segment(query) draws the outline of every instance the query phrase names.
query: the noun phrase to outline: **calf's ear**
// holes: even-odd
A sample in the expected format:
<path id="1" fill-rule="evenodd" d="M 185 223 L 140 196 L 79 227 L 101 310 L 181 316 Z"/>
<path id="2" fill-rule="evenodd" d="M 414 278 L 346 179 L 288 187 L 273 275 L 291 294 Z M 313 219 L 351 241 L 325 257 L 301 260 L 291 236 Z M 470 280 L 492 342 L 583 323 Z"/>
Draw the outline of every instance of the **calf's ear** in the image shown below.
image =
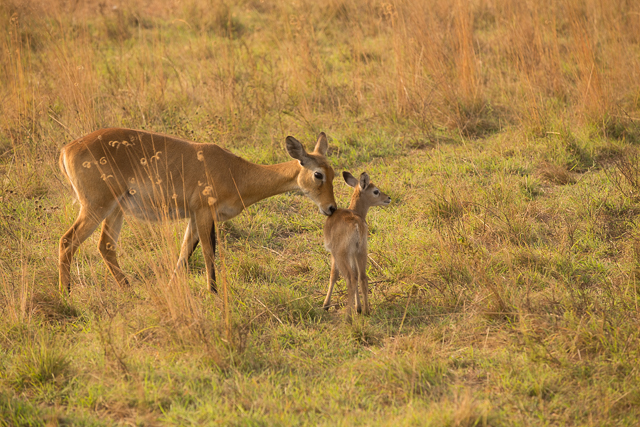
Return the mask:
<path id="1" fill-rule="evenodd" d="M 369 175 L 365 172 L 364 172 L 360 175 L 360 179 L 359 182 L 361 190 L 365 190 L 369 184 L 370 183 L 370 179 Z"/>

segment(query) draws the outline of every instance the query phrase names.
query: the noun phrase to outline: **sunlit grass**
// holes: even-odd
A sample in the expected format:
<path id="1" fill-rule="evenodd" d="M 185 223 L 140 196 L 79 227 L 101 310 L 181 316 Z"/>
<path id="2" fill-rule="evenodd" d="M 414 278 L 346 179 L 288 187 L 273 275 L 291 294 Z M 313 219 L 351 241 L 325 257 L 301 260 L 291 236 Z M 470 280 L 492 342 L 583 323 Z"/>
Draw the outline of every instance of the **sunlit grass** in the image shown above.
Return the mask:
<path id="1" fill-rule="evenodd" d="M 640 260 L 637 144 L 640 140 L 640 9 L 632 2 L 580 2 L 448 1 L 400 2 L 336 0 L 285 2 L 98 3 L 8 1 L 0 4 L 0 270 L 0 425 L 159 425 L 257 424 L 274 425 L 636 425 L 640 416 L 638 284 Z M 221 243 L 216 266 L 229 285 L 229 315 L 221 298 L 208 292 L 202 254 L 197 249 L 186 272 L 168 287 L 186 223 L 144 223 L 126 220 L 119 244 L 120 262 L 132 285 L 122 290 L 111 277 L 97 250 L 98 232 L 81 245 L 72 265 L 73 294 L 65 299 L 57 293 L 57 242 L 74 220 L 79 208 L 57 168 L 57 157 L 61 146 L 88 132 L 106 126 L 143 128 L 202 142 L 214 142 L 254 162 L 266 164 L 288 160 L 283 141 L 288 134 L 310 142 L 323 130 L 330 138 L 329 158 L 336 171 L 366 172 L 394 200 L 389 207 L 369 212 L 369 269 L 372 315 L 344 321 L 345 282 L 339 281 L 330 311 L 321 308 L 329 278 L 329 255 L 321 244 L 324 219 L 306 197 L 293 193 L 264 200 L 220 227 Z M 351 190 L 339 179 L 334 182 L 337 204 L 346 208 Z"/>

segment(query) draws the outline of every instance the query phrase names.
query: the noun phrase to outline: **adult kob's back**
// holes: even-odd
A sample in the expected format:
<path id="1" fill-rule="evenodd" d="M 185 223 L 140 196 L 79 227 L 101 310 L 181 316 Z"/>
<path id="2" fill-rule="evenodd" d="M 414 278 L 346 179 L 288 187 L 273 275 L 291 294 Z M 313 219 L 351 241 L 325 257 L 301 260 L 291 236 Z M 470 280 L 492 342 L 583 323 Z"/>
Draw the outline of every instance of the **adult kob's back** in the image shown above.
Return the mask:
<path id="1" fill-rule="evenodd" d="M 290 136 L 286 138 L 286 148 L 293 161 L 272 165 L 260 165 L 252 163 L 214 144 L 201 144 L 166 135 L 140 130 L 110 128 L 95 131 L 65 146 L 61 151 L 60 167 L 71 184 L 81 207 L 77 220 L 60 240 L 60 290 L 70 290 L 70 266 L 73 255 L 81 243 L 89 237 L 98 225 L 102 222 L 99 250 L 109 269 L 119 284 L 126 285 L 127 281 L 117 262 L 116 246 L 124 215 L 132 215 L 142 220 L 155 221 L 189 218 L 177 268 L 184 265 L 197 244 L 201 241 L 211 290 L 216 291 L 214 266 L 215 242 L 214 221 L 225 221 L 237 215 L 245 208 L 262 199 L 291 190 L 300 190 L 314 201 L 324 215 L 331 215 L 336 209 L 332 184 L 334 173 L 325 156 L 328 146 L 325 133 L 320 134 L 313 152 L 308 153 L 299 141 Z"/>

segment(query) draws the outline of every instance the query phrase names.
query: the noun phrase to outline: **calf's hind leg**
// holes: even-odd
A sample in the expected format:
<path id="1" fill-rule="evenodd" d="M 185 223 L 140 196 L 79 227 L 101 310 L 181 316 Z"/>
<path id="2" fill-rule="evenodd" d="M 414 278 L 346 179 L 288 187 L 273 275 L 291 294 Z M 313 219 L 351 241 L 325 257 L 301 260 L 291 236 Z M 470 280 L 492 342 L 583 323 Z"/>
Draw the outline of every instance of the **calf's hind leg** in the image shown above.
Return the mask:
<path id="1" fill-rule="evenodd" d="M 335 258 L 332 253 L 331 258 L 331 264 L 330 281 L 328 291 L 322 307 L 326 310 L 330 309 L 331 297 L 334 286 L 336 282 L 339 278 L 339 272 L 337 267 Z"/>
<path id="2" fill-rule="evenodd" d="M 368 280 L 366 272 L 366 253 L 364 257 L 358 258 L 357 263 L 357 281 L 360 286 L 360 290 L 361 294 L 360 300 L 363 304 L 358 304 L 357 310 L 363 314 L 367 316 L 370 312 L 370 307 L 368 295 Z"/>

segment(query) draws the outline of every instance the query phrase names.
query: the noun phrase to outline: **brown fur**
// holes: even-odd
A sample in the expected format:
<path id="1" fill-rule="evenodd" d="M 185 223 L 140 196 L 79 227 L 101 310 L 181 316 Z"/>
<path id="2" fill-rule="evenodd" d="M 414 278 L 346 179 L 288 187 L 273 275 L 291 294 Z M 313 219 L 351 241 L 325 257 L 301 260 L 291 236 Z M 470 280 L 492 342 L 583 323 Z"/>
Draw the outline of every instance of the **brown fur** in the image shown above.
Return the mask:
<path id="1" fill-rule="evenodd" d="M 60 167 L 72 186 L 81 208 L 77 219 L 60 240 L 59 277 L 60 290 L 70 289 L 70 266 L 73 255 L 81 243 L 89 237 L 101 222 L 103 226 L 98 249 L 118 284 L 126 285 L 127 281 L 117 262 L 116 246 L 125 213 L 149 221 L 189 218 L 177 268 L 184 264 L 199 241 L 202 246 L 211 289 L 215 292 L 215 273 L 214 269 L 215 241 L 212 237 L 214 220 L 225 221 L 236 216 L 245 208 L 262 199 L 291 190 L 300 190 L 317 204 L 322 213 L 329 216 L 336 209 L 332 184 L 334 173 L 325 156 L 328 146 L 325 133 L 320 133 L 313 153 L 307 153 L 300 142 L 290 136 L 286 139 L 287 152 L 296 160 L 274 165 L 259 165 L 249 162 L 214 144 L 201 144 L 147 131 L 116 128 L 97 130 L 69 144 L 61 150 Z M 322 174 L 320 180 L 314 173 Z"/>
<path id="2" fill-rule="evenodd" d="M 343 172 L 343 176 L 347 184 L 355 188 L 352 197 L 349 209 L 339 209 L 326 220 L 324 230 L 325 246 L 331 253 L 331 268 L 329 288 L 323 306 L 327 310 L 330 306 L 333 288 L 341 273 L 347 284 L 348 303 L 347 310 L 349 316 L 354 308 L 360 313 L 367 314 L 371 313 L 368 298 L 368 280 L 366 272 L 368 227 L 366 221 L 366 215 L 370 207 L 389 205 L 391 198 L 383 193 L 369 180 L 369 176 L 365 173 L 361 174 L 360 179 L 356 180 L 349 172 Z M 358 283 L 362 294 L 360 298 L 358 292 Z M 362 306 L 360 300 L 364 301 Z"/>

